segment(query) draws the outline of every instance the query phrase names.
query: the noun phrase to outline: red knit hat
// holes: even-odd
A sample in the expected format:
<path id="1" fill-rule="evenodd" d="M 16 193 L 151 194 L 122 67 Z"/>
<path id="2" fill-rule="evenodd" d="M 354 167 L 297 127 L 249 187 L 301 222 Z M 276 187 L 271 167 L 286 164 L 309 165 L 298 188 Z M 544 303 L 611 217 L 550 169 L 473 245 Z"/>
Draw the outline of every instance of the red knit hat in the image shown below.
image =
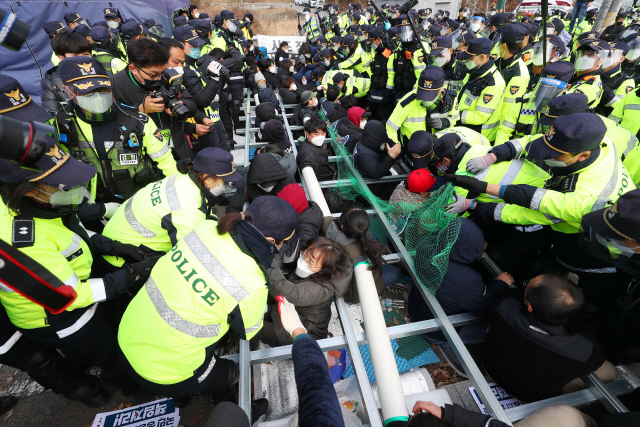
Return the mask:
<path id="1" fill-rule="evenodd" d="M 292 205 L 298 214 L 305 210 L 309 206 L 305 191 L 303 189 L 299 184 L 293 183 L 284 187 L 276 196 L 286 201 Z"/>
<path id="2" fill-rule="evenodd" d="M 426 169 L 422 168 L 423 169 L 418 169 L 411 172 L 408 178 L 407 183 L 409 191 L 416 193 L 422 193 L 428 191 L 433 187 L 436 182 L 436 176 L 432 173 Z"/>

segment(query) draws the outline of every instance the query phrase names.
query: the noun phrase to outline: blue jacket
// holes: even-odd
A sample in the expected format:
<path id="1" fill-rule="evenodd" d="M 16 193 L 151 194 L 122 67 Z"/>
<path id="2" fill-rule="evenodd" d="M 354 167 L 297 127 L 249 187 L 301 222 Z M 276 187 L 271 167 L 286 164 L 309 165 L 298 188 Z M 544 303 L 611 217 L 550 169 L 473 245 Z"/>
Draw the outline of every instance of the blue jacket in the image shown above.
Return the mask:
<path id="1" fill-rule="evenodd" d="M 480 259 L 484 250 L 484 238 L 481 229 L 468 219 L 462 217 L 459 235 L 450 252 L 448 268 L 436 293 L 436 297 L 447 315 L 451 315 L 469 312 L 486 319 L 490 305 L 496 295 L 510 287 L 501 280 L 493 280 L 489 285 L 485 285 L 481 274 L 471 266 L 473 262 Z M 414 287 L 409 298 L 409 311 L 413 321 L 429 320 L 434 318 L 420 294 Z M 418 244 L 416 259 L 421 259 L 421 253 L 427 250 L 420 246 L 422 242 Z M 443 339 L 444 337 L 440 331 L 429 335 L 436 339 Z"/>
<path id="2" fill-rule="evenodd" d="M 292 356 L 294 367 L 294 372 L 299 402 L 298 415 L 299 413 L 299 427 L 345 427 L 339 403 L 328 370 L 327 362 L 319 346 L 313 338 L 306 334 L 297 336 L 293 343 Z"/>

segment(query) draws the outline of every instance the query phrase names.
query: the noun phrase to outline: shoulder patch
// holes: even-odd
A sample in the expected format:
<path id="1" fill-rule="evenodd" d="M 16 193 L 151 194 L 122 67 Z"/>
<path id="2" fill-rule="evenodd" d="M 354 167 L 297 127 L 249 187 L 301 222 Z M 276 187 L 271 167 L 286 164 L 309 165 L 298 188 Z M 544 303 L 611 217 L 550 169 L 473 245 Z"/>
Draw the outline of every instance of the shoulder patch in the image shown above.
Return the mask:
<path id="1" fill-rule="evenodd" d="M 153 135 L 155 138 L 162 142 L 163 141 L 163 137 L 159 129 L 157 129 L 155 133 Z"/>
<path id="2" fill-rule="evenodd" d="M 631 92 L 634 88 L 633 86 L 627 86 L 625 90 L 625 94 L 627 94 Z"/>
<path id="3" fill-rule="evenodd" d="M 33 246 L 35 241 L 35 223 L 33 219 L 14 219 L 13 223 L 12 238 L 12 245 L 17 248 L 21 248 Z"/>
<path id="4" fill-rule="evenodd" d="M 417 94 L 413 93 L 403 100 L 402 100 L 400 104 L 404 108 L 410 103 L 416 99 L 416 95 Z"/>
<path id="5" fill-rule="evenodd" d="M 575 88 L 574 93 L 579 93 L 583 94 L 583 93 L 580 89 L 576 89 Z"/>
<path id="6" fill-rule="evenodd" d="M 511 95 L 515 95 L 518 91 L 520 88 L 520 86 L 510 86 L 510 91 Z"/>
<path id="7" fill-rule="evenodd" d="M 494 97 L 494 95 L 490 94 L 487 94 L 483 95 L 483 100 L 485 104 L 487 104 L 491 102 L 491 101 Z"/>

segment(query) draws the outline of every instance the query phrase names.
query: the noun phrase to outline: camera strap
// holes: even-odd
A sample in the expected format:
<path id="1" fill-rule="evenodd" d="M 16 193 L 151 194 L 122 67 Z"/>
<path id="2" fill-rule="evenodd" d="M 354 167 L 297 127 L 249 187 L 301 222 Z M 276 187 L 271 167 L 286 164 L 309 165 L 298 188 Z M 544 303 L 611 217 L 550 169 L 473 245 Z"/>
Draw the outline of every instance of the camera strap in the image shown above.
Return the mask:
<path id="1" fill-rule="evenodd" d="M 14 234 L 17 239 L 14 247 L 0 239 L 0 261 L 4 266 L 0 271 L 0 282 L 31 301 L 43 307 L 54 314 L 59 314 L 75 301 L 77 294 L 71 285 L 66 284 L 56 277 L 47 269 L 27 255 L 18 250 L 17 247 L 33 246 L 34 236 L 34 219 L 14 219 Z"/>

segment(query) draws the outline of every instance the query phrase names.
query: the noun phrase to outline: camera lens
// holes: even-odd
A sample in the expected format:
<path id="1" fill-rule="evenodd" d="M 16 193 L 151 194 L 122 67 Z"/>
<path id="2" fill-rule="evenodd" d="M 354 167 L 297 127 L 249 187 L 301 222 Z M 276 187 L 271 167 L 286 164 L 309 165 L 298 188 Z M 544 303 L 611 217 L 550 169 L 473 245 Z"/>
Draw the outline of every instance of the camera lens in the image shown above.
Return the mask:
<path id="1" fill-rule="evenodd" d="M 181 103 L 177 99 L 173 99 L 169 101 L 169 107 L 173 115 L 177 120 L 181 121 L 185 121 L 188 117 L 189 112 L 188 108 Z"/>

